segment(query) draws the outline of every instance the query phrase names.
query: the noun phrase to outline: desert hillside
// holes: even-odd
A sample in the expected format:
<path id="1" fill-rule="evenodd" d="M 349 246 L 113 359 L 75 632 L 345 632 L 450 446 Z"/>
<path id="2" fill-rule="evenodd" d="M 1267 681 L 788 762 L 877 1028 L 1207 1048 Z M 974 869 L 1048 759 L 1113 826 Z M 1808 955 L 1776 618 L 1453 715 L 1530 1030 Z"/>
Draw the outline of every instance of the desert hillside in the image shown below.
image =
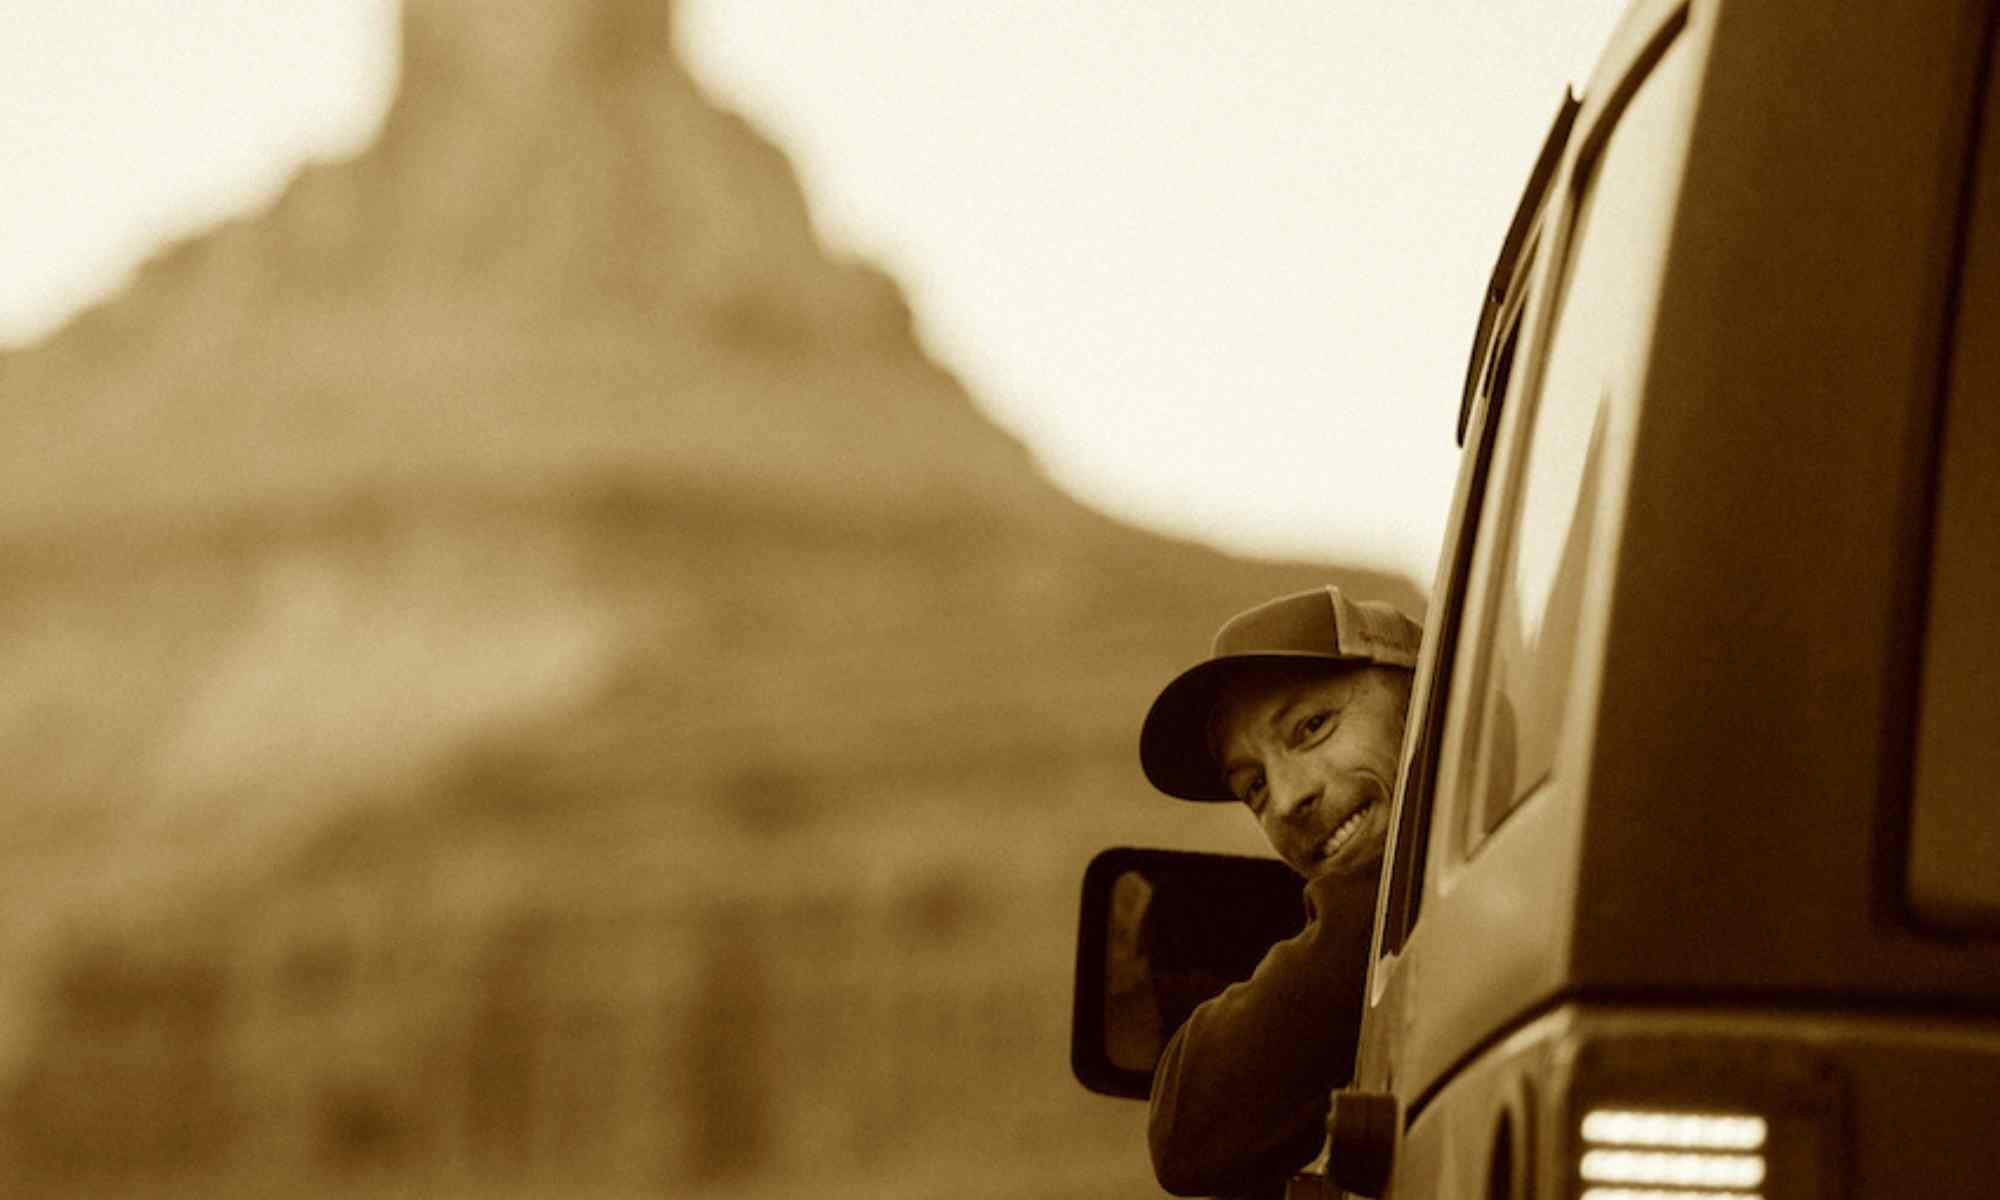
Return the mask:
<path id="1" fill-rule="evenodd" d="M 409 0 L 400 93 L 377 144 L 356 160 L 306 170 L 272 207 L 161 253 L 126 294 L 0 364 L 0 547 L 7 978 L 0 986 L 0 1174 L 10 1195 L 292 1194 L 986 1196 L 1146 1194 L 1141 1111 L 1083 1093 L 1067 1076 L 1067 1011 L 1075 884 L 1092 852 L 1115 841 L 1254 843 L 1254 831 L 1151 798 L 1135 766 L 1136 723 L 1155 687 L 1196 655 L 1222 615 L 1272 593 L 1326 581 L 1414 604 L 1407 580 L 1233 559 L 1117 525 L 1064 497 L 919 347 L 895 283 L 818 245 L 796 180 L 779 150 L 700 94 L 677 59 L 663 3 Z"/>

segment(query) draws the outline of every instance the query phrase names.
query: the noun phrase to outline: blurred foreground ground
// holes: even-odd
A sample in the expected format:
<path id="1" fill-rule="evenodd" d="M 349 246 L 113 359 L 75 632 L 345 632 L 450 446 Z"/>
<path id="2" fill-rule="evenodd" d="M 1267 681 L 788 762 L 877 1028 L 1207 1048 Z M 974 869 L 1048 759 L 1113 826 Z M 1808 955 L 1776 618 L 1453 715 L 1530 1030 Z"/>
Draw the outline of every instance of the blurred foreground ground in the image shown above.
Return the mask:
<path id="1" fill-rule="evenodd" d="M 126 296 L 0 365 L 10 437 L 0 444 L 0 771 L 4 771 L 8 973 L 0 988 L 0 1176 L 9 1195 L 1088 1196 L 1149 1193 L 1141 1107 L 1085 1095 L 1066 1068 L 1074 888 L 1091 853 L 1116 841 L 1260 849 L 1248 824 L 1155 801 L 1133 763 L 1138 719 L 1153 691 L 1231 610 L 1329 573 L 1235 560 L 1119 527 L 1057 494 L 915 344 L 895 285 L 820 250 L 779 152 L 699 96 L 674 57 L 665 5 L 626 0 L 552 6 L 411 0 L 400 97 L 379 143 L 358 161 L 308 170 L 270 210 L 161 255 Z M 1412 602 L 1407 582 L 1346 572 L 1354 591 Z"/>

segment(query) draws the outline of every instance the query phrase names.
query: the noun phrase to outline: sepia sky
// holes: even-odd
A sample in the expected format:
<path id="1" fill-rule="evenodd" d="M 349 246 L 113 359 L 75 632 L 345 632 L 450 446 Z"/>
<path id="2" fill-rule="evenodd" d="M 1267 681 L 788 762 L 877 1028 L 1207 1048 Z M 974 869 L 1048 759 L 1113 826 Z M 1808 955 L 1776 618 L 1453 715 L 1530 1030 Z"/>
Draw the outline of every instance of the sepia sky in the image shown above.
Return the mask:
<path id="1" fill-rule="evenodd" d="M 681 0 L 681 46 L 706 88 L 778 141 L 799 169 L 824 238 L 883 264 L 906 286 L 926 344 L 1067 489 L 1118 516 L 1234 549 L 1399 569 L 1428 586 L 1456 463 L 1451 429 L 1479 288 L 1565 80 L 1583 77 L 1619 6 L 1606 0 L 1265 0 L 1227 5 L 1198 1 Z M 158 242 L 266 204 L 302 160 L 354 154 L 373 136 L 395 85 L 394 0 L 105 0 L 73 6 L 10 0 L 0 52 L 0 117 L 9 187 L 0 193 L 0 346 L 29 343 L 111 291 Z"/>

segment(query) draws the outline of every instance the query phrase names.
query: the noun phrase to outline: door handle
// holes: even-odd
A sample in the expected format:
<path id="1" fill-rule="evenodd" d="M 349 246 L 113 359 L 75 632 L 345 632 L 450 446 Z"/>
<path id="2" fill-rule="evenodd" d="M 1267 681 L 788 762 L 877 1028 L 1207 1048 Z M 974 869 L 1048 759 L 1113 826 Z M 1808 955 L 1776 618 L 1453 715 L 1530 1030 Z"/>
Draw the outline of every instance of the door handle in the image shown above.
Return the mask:
<path id="1" fill-rule="evenodd" d="M 1328 1120 L 1327 1176 L 1347 1192 L 1366 1197 L 1379 1197 L 1386 1191 L 1392 1175 L 1401 1116 L 1399 1102 L 1393 1093 L 1345 1090 L 1334 1093 Z"/>

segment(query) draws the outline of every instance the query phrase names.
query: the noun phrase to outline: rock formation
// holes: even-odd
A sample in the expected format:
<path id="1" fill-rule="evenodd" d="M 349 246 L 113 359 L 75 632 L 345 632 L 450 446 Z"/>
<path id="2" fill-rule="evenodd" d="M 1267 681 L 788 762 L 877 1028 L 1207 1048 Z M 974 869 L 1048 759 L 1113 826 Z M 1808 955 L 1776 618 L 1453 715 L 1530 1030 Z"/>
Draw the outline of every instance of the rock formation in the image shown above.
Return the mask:
<path id="1" fill-rule="evenodd" d="M 1060 495 L 917 346 L 899 290 L 877 270 L 824 251 L 781 153 L 701 95 L 675 57 L 667 6 L 638 0 L 546 5 L 410 0 L 401 92 L 377 145 L 354 161 L 306 169 L 271 208 L 163 252 L 123 296 L 0 365 L 9 437 L 0 441 L 1 766 L 8 780 L 8 981 L 0 987 L 0 1173 L 12 1194 L 252 1194 L 378 1184 L 430 1194 L 765 1192 L 1006 1195 L 1145 1186 L 1137 1110 L 1087 1096 L 1067 1078 L 1066 1029 L 1075 882 L 1091 852 L 1113 841 L 1174 840 L 1132 764 L 1137 719 L 1152 691 L 1231 609 L 1329 572 L 1240 561 L 1121 527 Z M 1413 602 L 1406 581 L 1347 571 L 1355 591 Z"/>

